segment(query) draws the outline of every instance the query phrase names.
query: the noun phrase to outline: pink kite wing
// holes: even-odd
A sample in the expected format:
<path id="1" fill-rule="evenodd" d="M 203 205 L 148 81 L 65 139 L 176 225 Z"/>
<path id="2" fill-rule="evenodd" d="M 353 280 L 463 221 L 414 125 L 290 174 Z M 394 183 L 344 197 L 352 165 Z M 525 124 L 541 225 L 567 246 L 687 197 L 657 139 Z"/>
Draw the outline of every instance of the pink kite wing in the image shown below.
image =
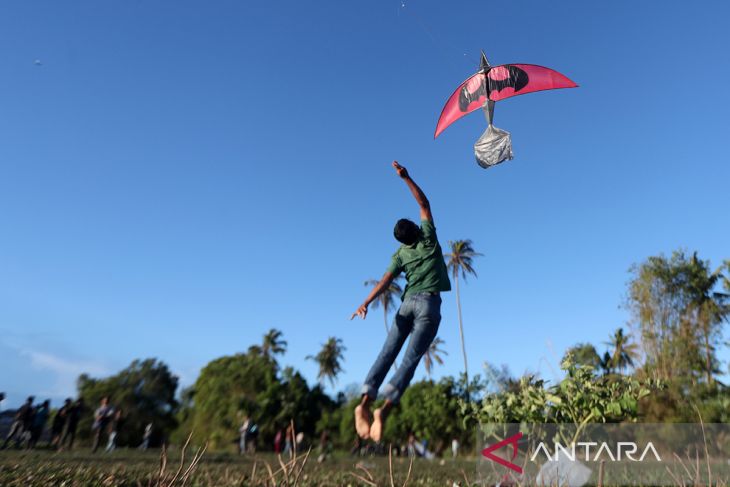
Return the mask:
<path id="1" fill-rule="evenodd" d="M 552 69 L 541 66 L 529 64 L 511 64 L 496 66 L 490 69 L 486 75 L 490 100 L 497 101 L 514 96 L 533 92 L 553 89 L 578 87 L 578 85 L 562 74 Z"/>
<path id="2" fill-rule="evenodd" d="M 469 78 L 460 85 L 448 99 L 442 111 L 438 121 L 434 137 L 435 138 L 451 124 L 463 116 L 480 108 L 486 100 L 485 77 L 485 73 L 477 73 Z"/>
<path id="3" fill-rule="evenodd" d="M 578 85 L 568 78 L 555 70 L 541 66 L 529 64 L 508 64 L 493 67 L 489 69 L 485 73 L 481 72 L 474 75 L 461 84 L 446 102 L 439 119 L 434 137 L 435 138 L 452 123 L 467 114 L 481 107 L 488 98 L 493 101 L 499 101 L 510 97 L 533 92 L 553 89 L 578 87 Z"/>

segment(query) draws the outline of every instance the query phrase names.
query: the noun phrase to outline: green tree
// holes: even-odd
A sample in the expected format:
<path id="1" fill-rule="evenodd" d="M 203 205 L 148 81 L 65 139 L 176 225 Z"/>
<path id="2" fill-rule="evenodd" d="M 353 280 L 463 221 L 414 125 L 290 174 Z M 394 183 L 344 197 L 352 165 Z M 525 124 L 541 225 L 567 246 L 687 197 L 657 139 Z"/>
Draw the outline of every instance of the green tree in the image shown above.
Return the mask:
<path id="1" fill-rule="evenodd" d="M 383 290 L 372 304 L 374 310 L 381 306 L 384 313 L 384 322 L 386 334 L 389 332 L 388 317 L 390 311 L 396 307 L 396 300 L 399 299 L 403 292 L 403 290 L 399 282 L 400 280 L 400 276 L 391 281 L 390 285 Z M 367 279 L 364 284 L 367 287 L 373 287 L 379 283 L 379 280 L 375 279 Z"/>
<path id="2" fill-rule="evenodd" d="M 628 367 L 634 367 L 634 361 L 638 358 L 638 347 L 635 343 L 631 343 L 628 336 L 624 334 L 623 328 L 618 328 L 606 343 L 612 349 L 609 351 L 611 370 L 617 369 L 622 372 Z"/>
<path id="3" fill-rule="evenodd" d="M 354 416 L 353 412 L 356 407 L 361 401 L 361 397 L 353 397 L 348 401 L 341 405 L 340 409 L 343 410 L 339 415 L 339 427 L 338 434 L 339 440 L 338 442 L 340 446 L 349 448 L 356 444 L 358 441 L 355 428 Z M 389 421 L 393 418 L 391 417 Z"/>
<path id="4" fill-rule="evenodd" d="M 244 416 L 249 416 L 258 425 L 259 445 L 270 446 L 277 430 L 286 427 L 293 419 L 297 429 L 311 438 L 322 415 L 336 408 L 336 403 L 317 386 L 310 388 L 300 373 L 288 366 L 281 371 L 274 359 L 261 353 L 259 347 L 251 347 L 248 353 L 242 353 L 218 358 L 208 363 L 202 370 L 192 389 L 186 392 L 185 422 L 178 430 L 177 439 L 182 440 L 192 431 L 197 444 L 209 441 L 211 449 L 232 448 Z"/>
<path id="5" fill-rule="evenodd" d="M 341 363 L 344 359 L 343 352 L 346 350 L 341 339 L 333 337 L 331 337 L 322 345 L 322 349 L 314 356 L 307 356 L 306 359 L 315 361 L 318 365 L 319 369 L 318 374 L 318 379 L 322 385 L 325 379 L 329 379 L 332 386 L 334 387 L 337 375 L 342 371 Z"/>
<path id="6" fill-rule="evenodd" d="M 602 361 L 595 348 L 591 343 L 579 343 L 567 349 L 563 357 L 563 361 L 570 355 L 572 355 L 574 362 L 578 365 L 583 365 L 592 367 L 597 370 L 602 368 Z"/>
<path id="7" fill-rule="evenodd" d="M 447 260 L 447 266 L 450 271 L 455 283 L 459 328 L 462 352 L 464 363 L 464 371 L 468 380 L 468 369 L 463 326 L 460 297 L 459 278 L 459 274 L 466 281 L 468 275 L 478 276 L 473 266 L 473 259 L 482 255 L 476 252 L 472 245 L 472 240 L 463 240 L 449 241 L 450 252 L 444 254 Z"/>
<path id="8" fill-rule="evenodd" d="M 221 448 L 229 445 L 235 438 L 244 413 L 251 416 L 255 421 L 260 422 L 260 436 L 271 437 L 275 434 L 273 426 L 262 420 L 271 418 L 276 415 L 281 402 L 277 396 L 280 384 L 277 375 L 278 366 L 274 360 L 260 353 L 254 348 L 248 353 L 221 357 L 210 362 L 202 369 L 192 389 L 189 393 L 191 406 L 188 422 L 181 427 L 180 437 L 185 438 L 191 431 L 199 444 L 209 440 L 211 448 Z"/>
<path id="9" fill-rule="evenodd" d="M 651 381 L 643 381 L 627 376 L 598 376 L 594 368 L 586 365 L 576 365 L 571 354 L 560 364 L 566 376 L 557 384 L 550 386 L 544 381 L 533 376 L 525 376 L 519 382 L 519 388 L 486 395 L 480 403 L 472 403 L 462 402 L 462 410 L 466 416 L 480 423 L 566 423 L 580 425 L 571 432 L 573 439 L 577 438 L 583 428 L 591 422 L 609 422 L 637 419 L 639 411 L 639 401 L 658 389 L 658 383 Z"/>
<path id="10" fill-rule="evenodd" d="M 709 262 L 698 260 L 696 251 L 689 260 L 690 278 L 688 285 L 691 298 L 687 311 L 689 320 L 697 323 L 701 340 L 703 351 L 705 379 L 707 384 L 714 385 L 714 375 L 720 372 L 719 363 L 716 357 L 716 347 L 721 338 L 722 324 L 727 321 L 730 311 L 730 295 L 715 290 L 722 283 L 727 284 L 727 276 L 722 273 L 726 270 L 724 265 L 711 272 Z"/>
<path id="11" fill-rule="evenodd" d="M 448 355 L 448 353 L 439 347 L 445 343 L 440 337 L 436 337 L 431 343 L 428 348 L 423 357 L 424 361 L 424 365 L 429 379 L 431 378 L 431 374 L 434 363 L 438 363 L 439 365 L 443 365 L 443 360 L 440 354 Z"/>
<path id="12" fill-rule="evenodd" d="M 391 442 L 404 441 L 412 431 L 419 439 L 427 439 L 435 450 L 439 450 L 454 437 L 460 438 L 464 442 L 471 439 L 471 429 L 466 430 L 462 422 L 457 420 L 460 416 L 460 406 L 459 399 L 462 392 L 453 377 L 444 377 L 439 381 L 425 380 L 411 384 L 402 396 L 399 407 L 392 411 L 385 429 L 385 435 Z"/>
<path id="13" fill-rule="evenodd" d="M 483 382 L 483 389 L 488 393 L 493 393 L 500 392 L 514 388 L 518 381 L 512 374 L 508 366 L 505 363 L 498 367 L 486 361 L 483 364 L 483 368 L 485 376 L 485 380 Z"/>
<path id="14" fill-rule="evenodd" d="M 171 439 L 176 442 L 184 441 L 186 437 L 182 439 L 183 431 L 188 430 L 193 418 L 194 410 L 194 395 L 195 391 L 193 385 L 180 390 L 180 403 L 176 417 L 179 427 L 175 430 L 171 436 Z"/>
<path id="15" fill-rule="evenodd" d="M 689 257 L 682 251 L 675 251 L 669 259 L 662 255 L 650 257 L 644 262 L 631 268 L 632 278 L 629 284 L 628 304 L 633 320 L 641 334 L 641 342 L 646 360 L 642 372 L 664 380 L 674 380 L 690 385 L 695 385 L 702 381 L 708 384 L 714 384 L 713 375 L 717 373 L 719 361 L 716 356 L 716 349 L 721 339 L 722 324 L 728 319 L 728 294 L 716 290 L 720 283 L 726 281 L 726 264 L 712 273 L 709 262 L 698 259 L 696 253 Z"/>
<path id="16" fill-rule="evenodd" d="M 334 408 L 324 410 L 316 424 L 316 435 L 320 435 L 323 431 L 328 431 L 331 440 L 337 448 L 348 449 L 351 447 L 355 437 L 354 418 L 353 411 L 360 399 L 355 399 L 355 403 L 348 407 L 348 402 L 346 398 L 343 394 L 338 394 L 337 400 Z M 345 417 L 349 418 L 351 423 L 351 430 L 341 431 L 341 426 Z"/>
<path id="17" fill-rule="evenodd" d="M 98 379 L 83 374 L 77 379 L 78 394 L 84 399 L 86 406 L 94 411 L 102 397 L 108 396 L 113 407 L 121 411 L 123 422 L 118 433 L 118 445 L 136 447 L 141 441 L 146 425 L 151 422 L 154 428 L 153 444 L 158 444 L 166 438 L 177 425 L 176 416 L 178 405 L 175 396 L 179 379 L 173 375 L 166 364 L 155 359 L 133 360 L 129 367 L 110 377 Z M 79 436 L 89 437 L 93 414 L 84 414 L 78 428 Z"/>
<path id="18" fill-rule="evenodd" d="M 272 328 L 263 336 L 262 344 L 260 349 L 262 354 L 267 358 L 276 355 L 284 354 L 286 352 L 287 342 L 283 338 L 283 333 L 279 330 Z"/>
<path id="19" fill-rule="evenodd" d="M 265 416 L 261 422 L 270 421 L 274 424 L 284 427 L 294 420 L 296 430 L 303 433 L 309 438 L 313 438 L 317 425 L 323 414 L 335 409 L 337 405 L 318 385 L 311 389 L 302 375 L 290 366 L 283 370 L 280 382 L 276 388 L 276 393 L 265 399 L 276 407 L 276 413 L 269 419 Z"/>

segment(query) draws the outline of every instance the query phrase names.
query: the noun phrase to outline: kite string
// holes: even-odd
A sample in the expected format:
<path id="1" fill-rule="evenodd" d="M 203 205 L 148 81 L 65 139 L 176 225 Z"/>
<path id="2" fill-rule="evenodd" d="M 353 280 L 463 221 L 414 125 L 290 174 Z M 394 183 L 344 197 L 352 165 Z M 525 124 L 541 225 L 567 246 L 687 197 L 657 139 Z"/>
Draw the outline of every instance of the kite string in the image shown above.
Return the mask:
<path id="1" fill-rule="evenodd" d="M 471 60 L 475 65 L 479 65 L 479 60 L 474 58 L 465 52 L 463 52 L 456 46 L 450 42 L 445 40 L 444 41 L 441 35 L 442 40 L 439 40 L 433 31 L 416 11 L 409 6 L 407 6 L 406 0 L 400 0 L 399 5 L 398 14 L 400 17 L 400 12 L 403 11 L 410 16 L 414 21 L 426 34 L 446 58 L 453 62 L 456 57 L 453 53 L 458 52 L 462 55 L 457 57 L 463 60 L 464 59 Z M 444 45 L 449 47 L 453 54 L 445 51 Z"/>

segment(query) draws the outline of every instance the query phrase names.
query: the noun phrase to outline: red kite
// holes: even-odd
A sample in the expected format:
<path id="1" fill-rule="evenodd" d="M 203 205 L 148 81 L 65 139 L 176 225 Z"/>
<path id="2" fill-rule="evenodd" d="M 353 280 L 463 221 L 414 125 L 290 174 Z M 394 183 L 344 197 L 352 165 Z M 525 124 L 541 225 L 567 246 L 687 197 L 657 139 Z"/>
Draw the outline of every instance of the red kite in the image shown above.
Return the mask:
<path id="1" fill-rule="evenodd" d="M 479 71 L 462 83 L 446 102 L 438 121 L 434 137 L 435 138 L 452 123 L 465 115 L 483 107 L 488 123 L 488 128 L 477 141 L 474 146 L 476 160 L 481 167 L 487 168 L 513 158 L 510 133 L 495 127 L 492 125 L 495 102 L 510 97 L 527 93 L 552 89 L 578 87 L 575 83 L 557 71 L 541 66 L 529 64 L 508 64 L 491 67 L 483 51 Z"/>
<path id="2" fill-rule="evenodd" d="M 578 85 L 562 74 L 549 68 L 530 64 L 507 64 L 492 67 L 489 63 L 484 53 L 482 53 L 480 68 L 478 72 L 464 81 L 448 99 L 438 121 L 434 137 L 435 138 L 452 123 L 465 115 L 474 111 L 485 105 L 488 100 L 494 102 L 518 95 L 552 89 L 577 87 Z"/>

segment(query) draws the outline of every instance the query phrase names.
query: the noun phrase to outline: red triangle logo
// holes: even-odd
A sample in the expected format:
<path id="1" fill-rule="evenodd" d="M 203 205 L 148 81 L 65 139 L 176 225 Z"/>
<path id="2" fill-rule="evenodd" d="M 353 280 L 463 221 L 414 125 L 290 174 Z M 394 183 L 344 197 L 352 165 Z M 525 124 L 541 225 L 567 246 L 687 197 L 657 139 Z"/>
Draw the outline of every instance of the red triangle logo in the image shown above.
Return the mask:
<path id="1" fill-rule="evenodd" d="M 523 471 L 520 466 L 493 454 L 493 452 L 507 445 L 511 444 L 513 448 L 512 455 L 510 460 L 514 460 L 518 452 L 518 442 L 523 436 L 523 432 L 518 432 L 518 433 L 507 438 L 482 450 L 482 455 L 487 458 L 504 466 L 522 475 Z"/>

